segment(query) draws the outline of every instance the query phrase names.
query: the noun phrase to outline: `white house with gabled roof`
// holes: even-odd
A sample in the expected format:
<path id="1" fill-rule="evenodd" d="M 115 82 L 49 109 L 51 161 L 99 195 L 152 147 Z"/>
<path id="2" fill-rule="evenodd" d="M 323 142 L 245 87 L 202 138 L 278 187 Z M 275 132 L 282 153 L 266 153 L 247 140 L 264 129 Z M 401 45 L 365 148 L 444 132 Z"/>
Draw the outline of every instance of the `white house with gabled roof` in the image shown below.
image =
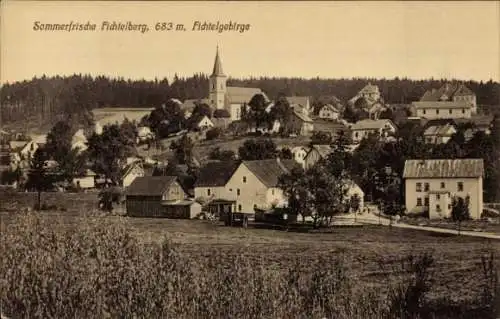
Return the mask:
<path id="1" fill-rule="evenodd" d="M 470 201 L 470 217 L 474 219 L 480 219 L 483 209 L 483 186 L 484 166 L 483 159 L 432 159 L 428 160 L 406 160 L 403 175 L 405 182 L 405 203 L 407 212 L 412 213 L 419 213 L 428 212 L 431 219 L 444 218 L 451 218 L 452 202 L 454 197 L 460 197 L 464 198 L 469 197 Z"/>

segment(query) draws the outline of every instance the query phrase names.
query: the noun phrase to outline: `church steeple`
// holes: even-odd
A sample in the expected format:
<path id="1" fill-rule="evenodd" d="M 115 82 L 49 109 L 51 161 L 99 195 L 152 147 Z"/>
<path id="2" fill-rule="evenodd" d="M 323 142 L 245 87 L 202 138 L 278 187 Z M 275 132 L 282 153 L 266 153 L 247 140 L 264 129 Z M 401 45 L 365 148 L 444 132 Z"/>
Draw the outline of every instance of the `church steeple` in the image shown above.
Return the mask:
<path id="1" fill-rule="evenodd" d="M 222 69 L 222 65 L 219 53 L 219 48 L 217 45 L 216 54 L 212 76 L 223 76 L 224 74 Z"/>
<path id="2" fill-rule="evenodd" d="M 227 78 L 224 74 L 222 69 L 222 65 L 219 53 L 219 48 L 217 45 L 216 55 L 212 74 L 209 79 L 209 94 L 210 106 L 214 109 L 222 109 L 225 107 L 226 93 L 226 84 Z"/>

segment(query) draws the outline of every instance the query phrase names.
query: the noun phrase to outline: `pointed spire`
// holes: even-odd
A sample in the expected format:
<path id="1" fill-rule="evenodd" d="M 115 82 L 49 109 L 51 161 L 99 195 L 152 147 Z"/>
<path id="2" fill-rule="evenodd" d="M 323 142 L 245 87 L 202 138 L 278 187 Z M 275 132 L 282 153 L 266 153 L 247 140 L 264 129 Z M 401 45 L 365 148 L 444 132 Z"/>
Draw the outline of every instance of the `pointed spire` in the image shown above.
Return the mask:
<path id="1" fill-rule="evenodd" d="M 213 70 L 212 76 L 221 76 L 225 75 L 223 73 L 221 60 L 219 54 L 219 47 L 217 44 L 216 55 Z"/>

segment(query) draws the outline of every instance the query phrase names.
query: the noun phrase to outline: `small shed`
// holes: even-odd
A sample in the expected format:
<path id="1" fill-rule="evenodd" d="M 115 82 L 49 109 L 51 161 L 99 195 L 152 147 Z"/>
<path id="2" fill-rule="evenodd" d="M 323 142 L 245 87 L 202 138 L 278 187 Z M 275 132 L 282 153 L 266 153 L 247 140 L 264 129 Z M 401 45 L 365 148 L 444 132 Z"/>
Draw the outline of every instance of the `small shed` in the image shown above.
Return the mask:
<path id="1" fill-rule="evenodd" d="M 188 219 L 196 217 L 201 211 L 201 205 L 192 201 L 186 199 L 187 195 L 178 180 L 177 176 L 146 176 L 135 178 L 131 185 L 126 189 L 126 208 L 128 216 L 141 217 L 183 218 Z"/>

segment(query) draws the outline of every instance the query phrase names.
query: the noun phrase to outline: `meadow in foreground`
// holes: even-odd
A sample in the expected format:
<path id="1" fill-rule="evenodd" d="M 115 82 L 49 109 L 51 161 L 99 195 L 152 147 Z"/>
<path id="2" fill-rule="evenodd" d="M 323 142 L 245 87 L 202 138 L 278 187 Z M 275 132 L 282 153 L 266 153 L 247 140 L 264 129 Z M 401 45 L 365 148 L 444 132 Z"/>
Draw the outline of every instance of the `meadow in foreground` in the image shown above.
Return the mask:
<path id="1" fill-rule="evenodd" d="M 471 244 L 485 247 L 480 251 L 472 251 L 469 257 L 459 247 L 472 247 L 466 238 L 435 238 L 448 248 L 453 242 L 464 262 L 443 260 L 443 256 L 409 248 L 405 251 L 397 248 L 406 239 L 397 230 L 394 236 L 401 236 L 399 243 L 389 234 L 387 244 L 379 241 L 383 232 L 374 228 L 338 231 L 321 238 L 322 234 L 294 234 L 262 230 L 229 229 L 195 221 L 141 220 L 113 217 L 90 217 L 66 220 L 41 213 L 22 213 L 2 224 L 1 299 L 3 313 L 11 317 L 65 318 L 352 318 L 496 318 L 494 306 L 498 304 L 498 284 L 495 280 L 495 247 L 476 240 Z M 138 236 L 146 229 L 153 231 L 157 236 Z M 373 232 L 368 238 L 358 232 Z M 360 241 L 367 238 L 378 239 L 372 242 Z M 197 239 L 205 238 L 205 244 L 197 243 Z M 155 230 L 152 225 L 166 226 Z"/>

